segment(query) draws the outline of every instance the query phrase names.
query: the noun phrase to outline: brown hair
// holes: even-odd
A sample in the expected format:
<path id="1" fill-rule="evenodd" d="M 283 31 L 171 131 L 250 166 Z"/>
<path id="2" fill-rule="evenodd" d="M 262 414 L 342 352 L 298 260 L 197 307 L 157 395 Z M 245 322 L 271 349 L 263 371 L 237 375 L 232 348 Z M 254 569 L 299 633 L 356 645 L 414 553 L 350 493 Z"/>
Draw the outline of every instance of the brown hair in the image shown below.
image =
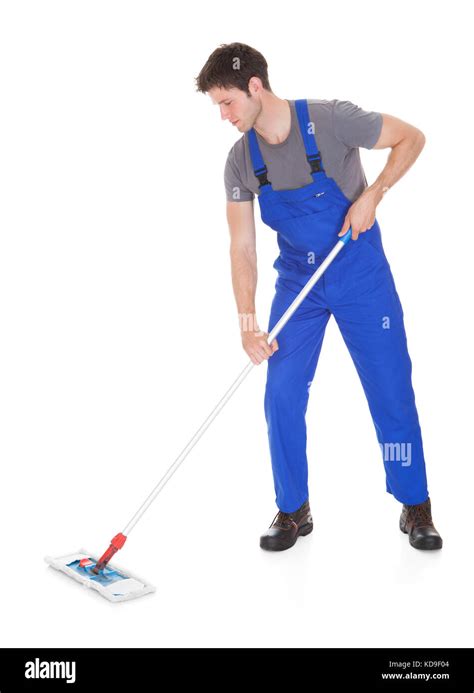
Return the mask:
<path id="1" fill-rule="evenodd" d="M 255 49 L 243 43 L 233 43 L 229 44 L 221 44 L 209 57 L 196 79 L 197 91 L 205 93 L 214 87 L 227 88 L 234 87 L 246 92 L 250 96 L 248 85 L 250 78 L 255 76 L 260 78 L 265 89 L 271 91 L 268 76 L 268 65 L 263 55 Z"/>

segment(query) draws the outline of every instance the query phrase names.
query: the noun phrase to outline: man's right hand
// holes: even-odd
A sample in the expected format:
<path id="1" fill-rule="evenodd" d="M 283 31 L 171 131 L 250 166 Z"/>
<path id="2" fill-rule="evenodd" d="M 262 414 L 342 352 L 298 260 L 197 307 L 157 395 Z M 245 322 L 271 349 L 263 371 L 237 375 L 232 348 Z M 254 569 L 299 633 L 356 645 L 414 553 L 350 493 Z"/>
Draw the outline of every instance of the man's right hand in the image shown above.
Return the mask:
<path id="1" fill-rule="evenodd" d="M 242 344 L 244 349 L 254 365 L 258 365 L 269 358 L 279 348 L 276 338 L 272 342 L 270 346 L 267 342 L 268 333 L 260 331 L 249 331 L 242 331 Z"/>

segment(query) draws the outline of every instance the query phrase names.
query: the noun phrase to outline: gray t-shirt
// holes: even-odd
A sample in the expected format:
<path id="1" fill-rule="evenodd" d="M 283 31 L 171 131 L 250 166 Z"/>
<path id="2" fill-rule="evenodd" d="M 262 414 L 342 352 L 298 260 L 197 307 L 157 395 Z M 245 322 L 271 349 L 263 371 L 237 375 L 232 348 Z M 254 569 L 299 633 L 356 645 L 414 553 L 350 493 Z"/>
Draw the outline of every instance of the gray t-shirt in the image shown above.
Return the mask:
<path id="1" fill-rule="evenodd" d="M 353 203 L 368 185 L 360 160 L 359 147 L 370 149 L 377 143 L 382 127 L 382 113 L 364 110 L 350 101 L 312 99 L 308 99 L 309 115 L 315 129 L 315 135 L 326 175 L 333 178 L 346 197 Z M 257 133 L 257 138 L 262 155 L 268 170 L 268 178 L 275 190 L 298 188 L 312 182 L 312 179 L 298 123 L 294 100 L 287 100 L 291 110 L 291 129 L 288 137 L 284 142 L 277 144 L 269 144 Z M 242 136 L 230 150 L 225 164 L 224 179 L 227 201 L 247 201 L 258 195 L 259 183 L 254 174 L 246 137 Z"/>

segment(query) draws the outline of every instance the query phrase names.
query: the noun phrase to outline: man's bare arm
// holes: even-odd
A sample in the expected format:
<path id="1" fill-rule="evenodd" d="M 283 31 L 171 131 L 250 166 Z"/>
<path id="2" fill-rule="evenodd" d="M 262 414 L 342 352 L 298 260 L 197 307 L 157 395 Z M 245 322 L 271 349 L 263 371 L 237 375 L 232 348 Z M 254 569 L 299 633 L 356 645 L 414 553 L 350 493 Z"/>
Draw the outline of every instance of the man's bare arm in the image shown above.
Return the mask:
<path id="1" fill-rule="evenodd" d="M 226 212 L 230 235 L 230 253 L 233 288 L 239 316 L 244 314 L 255 315 L 255 298 L 257 282 L 256 234 L 252 200 L 241 202 L 227 202 Z"/>
<path id="2" fill-rule="evenodd" d="M 338 235 L 343 236 L 351 226 L 352 230 L 352 239 L 357 240 L 359 235 L 371 228 L 375 221 L 376 209 L 382 198 L 387 188 L 391 188 L 408 170 L 417 159 L 425 144 L 425 136 L 419 129 L 393 116 L 383 113 L 382 129 L 378 140 L 372 149 L 392 148 L 391 152 L 384 168 L 373 184 L 366 188 L 348 210 L 342 227 Z"/>
<path id="3" fill-rule="evenodd" d="M 226 212 L 230 235 L 230 254 L 233 290 L 237 306 L 243 347 L 256 366 L 274 353 L 278 347 L 276 339 L 270 347 L 266 341 L 268 334 L 262 332 L 258 326 L 255 308 L 255 299 L 258 275 L 257 270 L 256 237 L 253 207 L 253 201 L 244 201 L 240 202 L 227 202 Z"/>
<path id="4" fill-rule="evenodd" d="M 417 159 L 423 148 L 426 140 L 423 132 L 414 126 L 396 117 L 383 113 L 382 116 L 383 120 L 381 132 L 378 140 L 372 149 L 392 148 L 386 165 L 376 180 L 367 190 L 374 192 L 378 204 L 383 195 L 383 189 L 386 187 L 390 188 L 404 175 Z"/>

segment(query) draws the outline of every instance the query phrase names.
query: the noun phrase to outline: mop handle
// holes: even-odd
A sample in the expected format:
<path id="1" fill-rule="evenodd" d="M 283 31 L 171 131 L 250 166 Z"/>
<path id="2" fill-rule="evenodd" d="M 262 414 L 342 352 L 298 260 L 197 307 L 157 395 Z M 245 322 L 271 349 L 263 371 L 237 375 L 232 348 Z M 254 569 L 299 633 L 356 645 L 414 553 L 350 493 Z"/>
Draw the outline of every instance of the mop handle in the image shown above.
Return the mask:
<path id="1" fill-rule="evenodd" d="M 276 324 L 269 334 L 267 342 L 270 344 L 280 332 L 324 272 L 344 246 L 350 240 L 353 229 L 349 228 L 345 235 L 341 237 L 334 247 L 309 280 Z"/>
<path id="2" fill-rule="evenodd" d="M 254 366 L 251 360 L 233 383 L 171 466 L 124 529 L 122 535 L 127 537 L 139 520 L 186 457 L 218 414 L 223 408 Z M 346 234 L 339 239 L 336 244 L 276 324 L 269 334 L 267 341 L 269 345 L 273 341 L 330 264 L 350 239 L 352 234 L 352 230 L 350 227 Z"/>

